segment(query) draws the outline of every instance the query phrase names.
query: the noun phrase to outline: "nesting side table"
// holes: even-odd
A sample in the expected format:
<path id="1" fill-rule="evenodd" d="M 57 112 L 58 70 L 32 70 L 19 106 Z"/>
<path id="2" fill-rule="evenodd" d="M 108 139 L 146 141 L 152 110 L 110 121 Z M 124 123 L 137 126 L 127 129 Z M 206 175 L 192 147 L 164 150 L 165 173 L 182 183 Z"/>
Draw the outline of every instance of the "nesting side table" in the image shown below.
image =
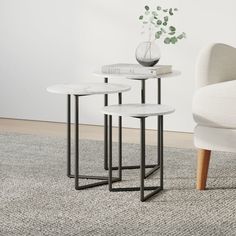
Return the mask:
<path id="1" fill-rule="evenodd" d="M 112 94 L 117 93 L 120 101 L 123 92 L 130 91 L 131 87 L 127 85 L 114 84 L 94 83 L 82 83 L 78 84 L 60 84 L 49 87 L 47 89 L 48 92 L 65 95 L 67 95 L 67 177 L 75 179 L 75 189 L 78 190 L 85 189 L 106 184 L 108 184 L 108 176 L 99 176 L 79 175 L 79 98 L 84 96 L 100 94 Z M 75 99 L 75 167 L 74 176 L 71 172 L 71 96 L 73 95 Z M 79 179 L 94 179 L 99 181 L 91 184 L 79 185 Z M 119 181 L 119 178 L 112 178 L 112 181 Z M 118 135 L 121 137 L 121 134 Z"/>
<path id="2" fill-rule="evenodd" d="M 161 80 L 167 78 L 178 76 L 182 73 L 178 72 L 180 71 L 174 70 L 170 73 L 160 75 L 140 74 L 142 75 L 132 74 L 111 74 L 103 73 L 100 71 L 96 71 L 92 74 L 100 78 L 104 78 L 104 83 L 108 83 L 110 79 L 119 79 L 123 81 L 128 79 L 131 80 L 140 81 L 141 83 L 141 87 L 140 92 L 141 96 L 141 104 L 145 104 L 146 102 L 146 88 L 145 90 L 146 81 L 152 79 L 156 79 L 157 81 L 157 91 L 156 89 L 157 97 L 157 104 L 161 104 Z M 108 138 L 108 115 L 104 114 L 104 169 L 108 171 L 108 144 L 107 146 L 108 141 L 107 136 Z M 158 151 L 157 162 L 156 164 L 146 165 L 145 164 L 145 168 L 150 168 L 150 170 L 145 173 L 145 178 L 149 177 L 151 175 L 157 171 L 160 167 L 160 155 Z M 158 115 L 157 119 L 157 123 L 158 149 L 160 149 L 160 145 L 161 133 L 160 131 L 161 125 L 160 117 Z M 138 169 L 141 167 L 138 165 L 133 165 L 129 166 L 122 166 L 122 169 Z M 108 96 L 106 93 L 104 96 L 104 106 L 108 106 Z M 119 132 L 122 132 L 122 119 L 123 118 L 119 117 Z M 118 169 L 118 167 L 113 167 L 114 171 Z M 121 105 L 121 100 L 120 103 Z"/>
<path id="3" fill-rule="evenodd" d="M 108 163 L 109 177 L 109 191 L 136 191 L 140 190 L 140 200 L 145 201 L 159 192 L 163 189 L 163 116 L 174 112 L 174 109 L 171 107 L 166 105 L 148 104 L 125 104 L 121 105 L 115 105 L 104 107 L 102 111 L 104 114 L 109 115 L 109 159 Z M 112 178 L 113 180 L 112 173 L 112 115 L 137 118 L 140 120 L 140 143 L 141 147 L 140 164 L 140 187 L 112 188 Z M 159 128 L 160 136 L 160 145 L 158 148 L 158 155 L 160 158 L 159 166 L 160 172 L 160 186 L 152 186 L 146 187 L 144 186 L 145 172 L 145 158 L 146 160 L 145 153 L 145 119 L 150 116 L 158 116 L 160 123 L 160 130 Z M 122 167 L 119 162 L 118 166 L 119 174 L 118 178 L 121 180 L 122 179 L 121 174 Z M 144 191 L 147 190 L 153 190 L 145 196 Z"/>

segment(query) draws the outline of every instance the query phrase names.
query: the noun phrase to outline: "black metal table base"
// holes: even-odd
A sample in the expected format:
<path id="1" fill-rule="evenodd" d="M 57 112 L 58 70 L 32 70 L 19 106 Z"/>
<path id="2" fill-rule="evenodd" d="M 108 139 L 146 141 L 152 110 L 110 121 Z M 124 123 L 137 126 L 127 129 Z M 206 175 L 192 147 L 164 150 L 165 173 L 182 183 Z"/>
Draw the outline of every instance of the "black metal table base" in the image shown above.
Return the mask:
<path id="1" fill-rule="evenodd" d="M 153 174 L 158 170 L 160 169 L 160 165 L 155 165 L 152 169 L 145 173 L 145 178 L 147 178 L 151 176 Z M 146 165 L 145 168 L 147 168 Z"/>
<path id="2" fill-rule="evenodd" d="M 153 165 L 145 165 L 145 169 L 147 169 L 152 168 L 152 169 L 146 172 L 145 175 L 145 179 L 149 177 L 155 173 L 160 167 L 160 165 L 158 164 L 154 165 L 156 164 L 151 164 Z M 129 166 L 122 166 L 122 168 L 120 169 L 124 170 L 140 169 L 140 165 L 131 165 Z M 119 169 L 116 165 L 116 167 L 112 167 L 112 170 L 117 170 Z"/>
<path id="3" fill-rule="evenodd" d="M 122 170 L 129 169 L 139 169 L 140 167 L 140 165 L 129 165 L 131 166 L 127 165 L 129 166 L 122 166 Z M 157 167 L 157 163 L 156 165 L 154 164 L 150 164 L 152 165 L 146 165 L 145 168 L 156 168 Z M 118 166 L 114 167 L 111 168 L 114 170 L 118 170 Z"/>
<path id="4" fill-rule="evenodd" d="M 75 166 L 74 173 L 76 174 L 71 174 L 71 95 L 68 95 L 67 100 L 67 176 L 70 178 L 74 178 L 75 180 L 75 189 L 77 190 L 81 190 L 95 187 L 108 184 L 109 178 L 106 176 L 84 175 L 80 175 L 79 172 L 79 95 L 75 95 L 75 147 Z M 83 185 L 79 185 L 79 179 L 99 180 L 99 181 Z M 120 178 L 114 178 L 116 177 L 112 178 L 112 182 L 115 182 L 120 181 Z"/>
<path id="5" fill-rule="evenodd" d="M 84 179 L 99 180 L 103 180 L 98 182 L 97 182 L 80 186 L 77 187 L 76 190 L 81 190 L 89 188 L 97 187 L 98 186 L 107 185 L 108 183 L 108 177 L 104 176 L 96 176 L 84 175 L 80 175 L 79 174 L 78 179 Z M 115 178 L 112 178 L 112 182 L 116 182 L 121 181 L 119 180 L 121 179 L 113 177 Z M 75 178 L 75 175 L 70 175 L 67 177 L 71 178 Z"/>
<path id="6" fill-rule="evenodd" d="M 108 171 L 108 115 L 104 115 L 104 169 Z M 145 174 L 145 178 L 149 177 L 157 171 L 160 167 L 160 158 L 158 154 L 157 160 L 157 164 L 145 165 L 145 169 L 153 168 L 150 170 Z M 122 117 L 119 117 L 119 155 L 121 155 L 122 149 Z M 141 103 L 145 105 L 146 99 L 145 84 L 145 80 L 141 80 Z M 158 92 L 157 103 L 161 105 L 161 78 L 158 78 L 158 85 L 157 83 Z M 127 165 L 125 166 L 121 166 L 121 170 L 139 169 L 141 165 Z M 158 116 L 158 150 L 160 146 L 160 121 Z M 104 106 L 108 106 L 108 96 L 106 93 L 104 96 Z M 122 104 L 122 98 L 120 93 L 119 96 L 119 104 Z M 119 170 L 118 166 L 114 166 L 116 167 L 112 167 L 112 170 Z M 108 79 L 106 76 L 104 79 L 104 83 L 108 83 Z"/>
<path id="7" fill-rule="evenodd" d="M 100 186 L 105 185 L 109 184 L 108 183 L 108 180 L 105 180 L 101 181 L 93 183 L 80 186 L 76 186 L 75 189 L 78 190 L 82 190 L 86 189 Z M 120 181 L 118 178 L 113 178 L 112 182 L 115 182 Z M 92 179 L 94 179 L 93 177 Z"/>
<path id="8" fill-rule="evenodd" d="M 108 177 L 104 176 L 98 176 L 84 175 L 79 175 L 79 177 L 78 175 L 79 179 L 86 179 L 101 180 L 108 180 Z M 69 175 L 71 176 L 67 176 L 70 178 L 75 178 L 75 175 Z M 120 179 L 117 178 L 115 178 L 113 179 L 118 181 Z"/>
<path id="9" fill-rule="evenodd" d="M 113 116 L 109 115 L 109 136 L 108 141 L 109 139 L 108 151 L 109 149 L 108 156 L 108 160 L 109 182 L 109 191 L 113 192 L 126 191 L 140 191 L 140 199 L 142 202 L 147 200 L 163 190 L 163 116 L 159 116 L 160 123 L 160 127 L 159 133 L 160 131 L 160 137 L 158 151 L 159 165 L 157 165 L 145 175 L 145 166 L 146 168 L 145 161 L 146 148 L 145 139 L 145 121 L 146 117 L 135 117 L 140 119 L 140 132 L 141 130 L 140 137 L 141 150 L 140 161 L 140 187 L 133 187 L 115 188 L 112 186 L 113 182 L 113 178 L 112 174 L 113 170 L 112 161 L 112 117 Z M 160 186 L 153 186 L 145 187 L 145 179 L 147 175 L 149 176 L 159 169 L 160 171 Z M 118 179 L 122 180 L 122 166 L 120 161 L 118 161 Z M 146 195 L 145 195 L 144 191 L 147 190 L 152 190 L 152 192 L 151 192 Z"/>

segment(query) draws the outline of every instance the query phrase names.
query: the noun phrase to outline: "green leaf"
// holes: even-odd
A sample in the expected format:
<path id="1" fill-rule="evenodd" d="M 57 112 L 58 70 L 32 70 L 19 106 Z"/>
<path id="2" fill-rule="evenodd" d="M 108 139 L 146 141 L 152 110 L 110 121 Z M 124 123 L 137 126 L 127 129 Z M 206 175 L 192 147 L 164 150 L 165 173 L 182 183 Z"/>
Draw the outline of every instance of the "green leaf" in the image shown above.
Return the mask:
<path id="1" fill-rule="evenodd" d="M 178 8 L 174 8 L 174 11 L 178 11 Z"/>
<path id="2" fill-rule="evenodd" d="M 167 22 L 165 22 L 164 21 L 163 26 L 167 26 Z"/>
<path id="3" fill-rule="evenodd" d="M 157 6 L 157 10 L 160 11 L 162 8 L 159 6 Z"/>
<path id="4" fill-rule="evenodd" d="M 183 40 L 183 35 L 182 34 L 176 37 L 181 40 L 182 38 Z"/>
<path id="5" fill-rule="evenodd" d="M 162 21 L 161 20 L 157 20 L 157 25 L 161 25 L 162 23 Z"/>
<path id="6" fill-rule="evenodd" d="M 149 8 L 150 10 L 149 6 L 146 5 L 145 8 L 148 12 Z"/>
<path id="7" fill-rule="evenodd" d="M 143 16 L 142 14 L 139 18 L 139 20 L 143 20 Z"/>
<path id="8" fill-rule="evenodd" d="M 169 27 L 170 31 L 176 31 L 176 28 L 173 26 L 171 26 Z"/>
<path id="9" fill-rule="evenodd" d="M 169 18 L 167 17 L 169 16 L 165 16 L 164 18 L 165 19 L 163 20 L 167 22 Z"/>
<path id="10" fill-rule="evenodd" d="M 186 38 L 186 34 L 184 32 L 178 36 L 176 37 L 180 40 L 183 40 L 181 39 Z"/>
<path id="11" fill-rule="evenodd" d="M 155 33 L 155 38 L 158 39 L 161 37 L 162 32 L 160 31 L 159 31 Z"/>
<path id="12" fill-rule="evenodd" d="M 172 17 L 173 13 L 173 9 L 171 7 L 169 10 L 169 13 Z"/>
<path id="13" fill-rule="evenodd" d="M 175 37 L 172 37 L 170 40 L 172 44 L 174 44 L 179 40 Z"/>
<path id="14" fill-rule="evenodd" d="M 171 40 L 171 39 L 167 37 L 166 39 L 165 37 L 164 43 L 166 44 L 170 44 Z"/>
<path id="15" fill-rule="evenodd" d="M 168 9 L 163 9 L 163 12 L 168 12 Z"/>
<path id="16" fill-rule="evenodd" d="M 155 15 L 154 18 L 155 19 L 157 20 L 158 19 Z"/>
<path id="17" fill-rule="evenodd" d="M 177 32 L 174 31 L 167 34 L 172 35 L 173 35 Z"/>

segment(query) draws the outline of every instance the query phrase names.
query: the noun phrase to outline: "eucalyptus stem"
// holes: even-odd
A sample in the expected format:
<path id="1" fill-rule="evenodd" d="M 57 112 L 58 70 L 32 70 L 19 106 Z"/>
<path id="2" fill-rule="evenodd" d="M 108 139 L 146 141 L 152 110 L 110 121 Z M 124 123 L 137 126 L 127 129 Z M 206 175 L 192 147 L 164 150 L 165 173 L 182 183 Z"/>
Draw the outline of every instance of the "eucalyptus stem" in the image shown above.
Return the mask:
<path id="1" fill-rule="evenodd" d="M 146 5 L 144 14 L 139 17 L 139 19 L 143 25 L 148 27 L 149 33 L 149 42 L 151 42 L 152 34 L 153 32 L 153 28 L 155 31 L 154 36 L 155 40 L 164 37 L 163 43 L 168 44 L 175 44 L 186 37 L 186 35 L 184 32 L 180 33 L 177 34 L 176 26 L 170 25 L 170 18 L 172 18 L 178 10 L 177 8 L 169 8 L 163 9 L 162 7 L 158 6 L 153 10 L 151 11 L 149 6 Z M 146 51 L 145 56 L 147 56 L 150 46 L 148 46 Z"/>
<path id="2" fill-rule="evenodd" d="M 150 26 L 149 31 L 149 37 L 148 41 L 149 43 L 146 47 L 146 51 L 144 57 L 145 58 L 147 58 L 147 55 L 149 51 L 150 57 L 151 59 L 151 43 L 152 45 L 151 41 L 152 33 L 151 28 L 151 24 L 148 26 Z"/>

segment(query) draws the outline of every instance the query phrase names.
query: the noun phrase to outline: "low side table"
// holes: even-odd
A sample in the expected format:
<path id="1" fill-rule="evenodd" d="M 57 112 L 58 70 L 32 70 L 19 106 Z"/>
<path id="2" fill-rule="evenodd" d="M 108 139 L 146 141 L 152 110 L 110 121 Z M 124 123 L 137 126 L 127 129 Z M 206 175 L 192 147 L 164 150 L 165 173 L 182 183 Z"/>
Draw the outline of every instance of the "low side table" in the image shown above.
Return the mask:
<path id="1" fill-rule="evenodd" d="M 145 104 L 146 102 L 146 81 L 149 80 L 157 80 L 157 91 L 156 89 L 157 97 L 157 104 L 161 104 L 162 103 L 161 98 L 161 80 L 167 78 L 178 76 L 182 73 L 181 72 L 176 70 L 174 70 L 170 73 L 160 75 L 140 74 L 142 75 L 132 74 L 112 74 L 102 73 L 102 72 L 98 70 L 99 71 L 94 71 L 93 75 L 98 77 L 100 78 L 104 78 L 104 83 L 108 83 L 110 80 L 115 79 L 119 79 L 123 81 L 129 79 L 127 80 L 132 80 L 139 81 L 141 84 L 140 94 L 141 100 L 141 104 Z M 147 165 L 144 167 L 148 168 L 152 168 L 144 174 L 146 179 L 148 177 L 157 171 L 160 167 L 160 155 L 158 154 L 157 160 L 156 164 Z M 108 131 L 108 115 L 104 114 L 104 138 L 106 139 Z M 159 117 L 157 117 L 157 125 L 158 129 L 157 133 L 158 139 L 158 150 L 160 146 L 160 144 L 161 135 L 160 128 L 161 123 Z M 104 169 L 107 170 L 108 168 L 108 146 L 105 147 L 106 152 L 105 150 L 104 161 Z M 133 165 L 131 166 L 122 166 L 122 169 L 137 169 L 141 167 L 138 165 Z M 104 106 L 108 106 L 108 95 L 104 95 Z M 119 118 L 120 122 L 119 123 L 119 130 L 123 129 L 122 128 L 122 125 L 121 118 Z M 114 170 L 118 169 L 118 167 L 113 167 Z M 105 144 L 106 146 L 106 141 Z"/>
<path id="2" fill-rule="evenodd" d="M 108 184 L 108 177 L 101 176 L 97 176 L 79 175 L 79 98 L 83 96 L 93 95 L 100 94 L 112 94 L 117 93 L 120 99 L 123 92 L 130 91 L 131 87 L 127 85 L 114 84 L 94 83 L 81 83 L 79 84 L 60 84 L 49 87 L 47 89 L 48 92 L 65 95 L 67 95 L 67 176 L 70 178 L 75 178 L 75 189 L 78 190 L 85 189 L 106 184 Z M 73 176 L 71 173 L 71 95 L 73 95 L 75 99 L 75 173 Z M 79 179 L 94 179 L 101 181 L 97 182 L 80 186 L 79 183 Z M 112 181 L 118 181 L 120 178 L 113 178 Z"/>
<path id="3" fill-rule="evenodd" d="M 109 191 L 136 191 L 140 190 L 140 200 L 145 201 L 159 192 L 163 189 L 163 116 L 174 112 L 174 109 L 171 107 L 166 105 L 148 104 L 124 104 L 120 105 L 115 105 L 104 107 L 102 111 L 104 114 L 109 115 L 109 159 L 108 163 L 109 177 Z M 140 160 L 140 187 L 112 188 L 112 178 L 113 180 L 112 173 L 112 117 L 113 115 L 117 116 L 138 118 L 140 121 L 140 143 L 141 147 Z M 152 186 L 146 187 L 144 186 L 145 174 L 145 162 L 146 158 L 145 153 L 146 155 L 145 148 L 146 150 L 145 137 L 145 121 L 148 116 L 158 116 L 160 123 L 160 145 L 158 148 L 158 155 L 160 158 L 160 186 Z M 121 163 L 119 160 L 118 168 L 119 172 L 118 177 L 121 181 L 122 169 Z M 145 196 L 144 191 L 147 190 L 153 190 Z"/>

